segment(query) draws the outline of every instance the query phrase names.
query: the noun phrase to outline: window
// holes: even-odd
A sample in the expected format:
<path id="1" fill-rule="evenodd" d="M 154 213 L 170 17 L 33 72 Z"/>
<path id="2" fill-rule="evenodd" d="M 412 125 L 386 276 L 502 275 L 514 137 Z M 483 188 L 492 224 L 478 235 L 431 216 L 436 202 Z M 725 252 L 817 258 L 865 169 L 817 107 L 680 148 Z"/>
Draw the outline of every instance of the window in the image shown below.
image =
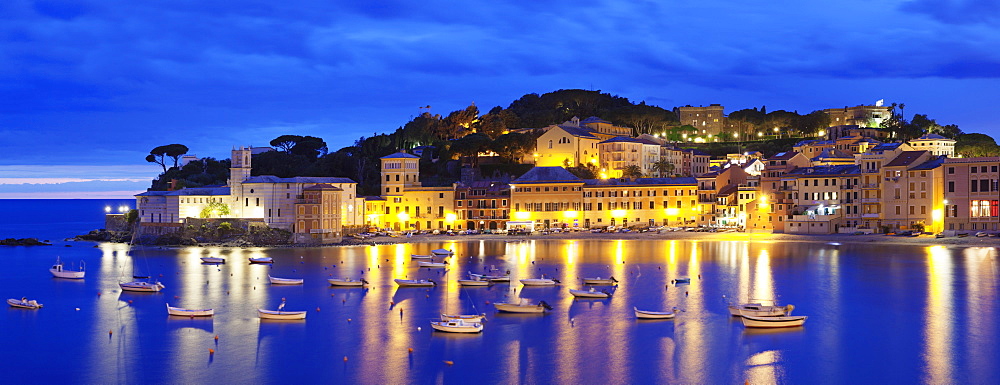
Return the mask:
<path id="1" fill-rule="evenodd" d="M 554 141 L 550 140 L 548 142 L 548 148 L 551 149 L 553 148 L 553 142 Z"/>
<path id="2" fill-rule="evenodd" d="M 955 170 L 955 168 L 953 167 L 949 167 L 948 170 L 948 174 L 954 174 Z"/>
<path id="3" fill-rule="evenodd" d="M 953 181 L 949 181 L 948 184 L 948 192 L 952 192 L 951 193 L 955 192 L 955 182 Z"/>

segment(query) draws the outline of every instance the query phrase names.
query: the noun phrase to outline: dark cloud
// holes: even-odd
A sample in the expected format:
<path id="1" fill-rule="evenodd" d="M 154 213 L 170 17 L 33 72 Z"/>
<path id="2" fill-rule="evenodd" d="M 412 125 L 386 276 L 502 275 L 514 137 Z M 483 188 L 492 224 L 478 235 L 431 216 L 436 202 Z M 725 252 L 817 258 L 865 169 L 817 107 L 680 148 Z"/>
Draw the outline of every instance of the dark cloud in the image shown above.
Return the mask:
<path id="1" fill-rule="evenodd" d="M 923 14 L 942 22 L 950 24 L 975 24 L 979 23 L 996 25 L 1000 20 L 1000 2 L 993 0 L 912 0 L 900 4 L 901 11 Z"/>

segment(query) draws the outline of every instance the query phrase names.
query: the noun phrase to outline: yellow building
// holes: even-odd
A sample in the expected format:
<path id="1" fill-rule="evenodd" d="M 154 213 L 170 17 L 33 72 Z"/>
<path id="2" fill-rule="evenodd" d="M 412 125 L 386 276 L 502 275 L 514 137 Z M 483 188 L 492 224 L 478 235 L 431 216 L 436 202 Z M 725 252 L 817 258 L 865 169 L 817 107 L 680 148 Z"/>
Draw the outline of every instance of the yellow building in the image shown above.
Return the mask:
<path id="1" fill-rule="evenodd" d="M 312 242 L 317 243 L 336 243 L 341 241 L 343 236 L 342 230 L 341 203 L 344 197 L 344 190 L 329 184 L 318 184 L 302 189 L 302 198 L 297 200 L 295 206 L 296 213 L 295 217 L 296 223 L 294 236 L 296 243 Z"/>
<path id="2" fill-rule="evenodd" d="M 519 178 L 511 182 L 511 220 L 507 223 L 508 228 L 515 227 L 522 227 L 530 229 L 573 226 L 574 223 L 578 224 L 581 217 L 583 196 L 582 189 L 585 182 L 562 167 L 534 167 Z"/>
<path id="3" fill-rule="evenodd" d="M 457 218 L 454 208 L 454 186 L 432 187 L 424 187 L 419 181 L 419 157 L 403 152 L 381 157 L 380 190 L 384 195 L 377 198 L 366 198 L 365 206 L 368 210 L 366 217 L 369 227 L 386 228 L 397 231 L 422 230 L 443 230 L 452 229 Z"/>
<path id="4" fill-rule="evenodd" d="M 881 173 L 883 177 L 882 188 L 883 226 L 888 226 L 891 230 L 919 230 L 931 232 L 939 232 L 944 229 L 943 217 L 940 211 L 935 218 L 935 211 L 943 210 L 944 189 L 944 176 L 942 172 L 943 159 L 933 155 L 930 151 L 905 151 L 883 166 Z"/>

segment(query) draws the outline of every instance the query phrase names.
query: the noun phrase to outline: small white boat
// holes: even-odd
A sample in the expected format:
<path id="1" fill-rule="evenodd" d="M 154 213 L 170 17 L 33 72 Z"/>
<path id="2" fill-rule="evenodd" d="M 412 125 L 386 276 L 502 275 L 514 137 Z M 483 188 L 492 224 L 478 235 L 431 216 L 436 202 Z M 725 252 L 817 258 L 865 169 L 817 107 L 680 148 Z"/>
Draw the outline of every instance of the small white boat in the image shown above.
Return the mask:
<path id="1" fill-rule="evenodd" d="M 430 255 L 425 255 L 411 254 L 411 259 L 430 259 L 433 257 Z"/>
<path id="2" fill-rule="evenodd" d="M 441 262 L 423 261 L 419 261 L 418 263 L 418 267 L 427 268 L 443 268 L 447 267 L 447 263 Z"/>
<path id="3" fill-rule="evenodd" d="M 307 311 L 283 311 L 285 304 L 284 300 L 278 307 L 278 310 L 266 310 L 258 308 L 258 312 L 259 318 L 264 319 L 289 320 L 302 320 L 306 318 Z"/>
<path id="4" fill-rule="evenodd" d="M 432 287 L 436 285 L 436 282 L 432 280 L 417 280 L 397 279 L 393 279 L 399 287 Z"/>
<path id="5" fill-rule="evenodd" d="M 686 283 L 689 284 L 691 283 L 691 279 L 689 278 L 678 278 L 674 280 L 672 280 L 672 283 L 676 285 L 678 284 L 682 284 Z"/>
<path id="6" fill-rule="evenodd" d="M 587 290 L 578 290 L 570 289 L 569 291 L 574 297 L 583 298 L 609 298 L 612 294 L 606 290 L 597 291 L 592 287 Z"/>
<path id="7" fill-rule="evenodd" d="M 527 286 L 551 286 L 556 285 L 560 283 L 560 281 L 556 279 L 538 278 L 533 279 L 521 279 L 520 281 L 522 285 Z"/>
<path id="8" fill-rule="evenodd" d="M 120 288 L 124 291 L 139 292 L 158 292 L 162 290 L 165 286 L 161 283 L 157 281 L 152 283 L 144 281 L 133 281 L 131 282 L 123 283 L 119 283 Z"/>
<path id="9" fill-rule="evenodd" d="M 440 314 L 441 321 L 446 321 L 461 320 L 465 322 L 476 323 L 481 323 L 487 320 L 485 314 L 473 315 L 456 315 Z"/>
<path id="10" fill-rule="evenodd" d="M 300 285 L 304 283 L 304 279 L 295 279 L 283 278 L 273 277 L 268 275 L 269 282 L 273 285 Z"/>
<path id="11" fill-rule="evenodd" d="M 634 311 L 636 318 L 641 319 L 672 319 L 676 316 L 676 312 L 677 308 L 674 307 L 671 312 L 662 312 L 646 311 L 640 310 L 634 307 Z"/>
<path id="12" fill-rule="evenodd" d="M 225 263 L 225 259 L 220 257 L 200 257 L 201 261 L 204 263 L 216 264 L 217 263 Z"/>
<path id="13" fill-rule="evenodd" d="M 431 327 L 437 331 L 455 333 L 478 333 L 483 331 L 483 323 L 473 323 L 458 319 L 459 320 L 437 321 L 431 321 Z"/>
<path id="14" fill-rule="evenodd" d="M 8 299 L 7 302 L 11 307 L 23 308 L 28 309 L 38 309 L 43 307 L 43 305 L 39 303 L 35 300 L 28 300 L 25 296 L 21 299 Z"/>
<path id="15" fill-rule="evenodd" d="M 544 301 L 539 301 L 539 303 L 535 305 L 530 304 L 527 299 L 521 299 L 519 303 L 515 304 L 507 303 L 493 303 L 496 309 L 501 312 L 524 313 L 542 313 L 548 310 L 552 310 L 552 307 Z"/>
<path id="16" fill-rule="evenodd" d="M 772 328 L 795 327 L 803 326 L 808 316 L 777 316 L 763 317 L 742 315 L 742 321 L 745 327 L 760 328 Z"/>
<path id="17" fill-rule="evenodd" d="M 85 270 L 84 265 L 82 260 L 79 270 L 65 270 L 64 265 L 58 256 L 56 263 L 50 268 L 50 272 L 53 276 L 57 278 L 74 279 L 83 279 L 85 275 Z"/>
<path id="18" fill-rule="evenodd" d="M 450 256 L 454 255 L 454 252 L 450 250 L 442 249 L 436 249 L 431 251 L 432 255 L 437 256 Z"/>
<path id="19" fill-rule="evenodd" d="M 488 280 L 483 279 L 478 276 L 471 276 L 470 279 L 461 279 L 457 281 L 461 286 L 488 286 L 492 284 L 492 282 Z"/>
<path id="20" fill-rule="evenodd" d="M 258 258 L 248 258 L 249 262 L 252 264 L 269 264 L 273 263 L 273 258 L 269 257 L 262 257 Z"/>
<path id="21" fill-rule="evenodd" d="M 369 283 L 364 279 L 356 280 L 349 278 L 342 278 L 340 279 L 327 279 L 327 280 L 331 286 L 345 286 L 354 287 L 367 285 Z"/>
<path id="22" fill-rule="evenodd" d="M 591 285 L 611 285 L 615 284 L 619 281 L 613 277 L 605 278 L 598 277 L 594 278 L 583 278 L 583 283 Z"/>
<path id="23" fill-rule="evenodd" d="M 495 282 L 510 282 L 510 274 L 504 275 L 489 275 L 477 274 L 469 272 L 468 273 L 472 280 L 477 278 L 481 280 L 485 280 Z"/>
<path id="24" fill-rule="evenodd" d="M 171 307 L 168 302 L 165 307 L 167 307 L 168 315 L 175 316 L 198 317 L 210 317 L 214 315 L 214 309 L 189 309 L 177 307 Z"/>
<path id="25" fill-rule="evenodd" d="M 763 305 L 759 303 L 749 303 L 745 304 L 728 306 L 730 314 L 734 316 L 749 316 L 762 317 L 785 316 L 789 315 L 794 308 L 793 305 L 782 306 L 768 305 Z"/>

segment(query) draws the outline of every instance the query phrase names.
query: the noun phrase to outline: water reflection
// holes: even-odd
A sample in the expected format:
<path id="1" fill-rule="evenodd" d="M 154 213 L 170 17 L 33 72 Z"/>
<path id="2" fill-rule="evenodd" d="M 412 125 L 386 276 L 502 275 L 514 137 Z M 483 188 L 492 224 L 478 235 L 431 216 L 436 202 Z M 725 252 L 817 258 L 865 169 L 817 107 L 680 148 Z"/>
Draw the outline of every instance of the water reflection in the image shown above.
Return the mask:
<path id="1" fill-rule="evenodd" d="M 926 318 L 924 336 L 925 352 L 923 356 L 925 361 L 924 381 L 927 383 L 940 384 L 949 382 L 953 376 L 951 363 L 954 358 L 952 350 L 953 334 L 952 318 L 954 311 L 952 300 L 952 286 L 954 278 L 951 252 L 943 246 L 934 246 L 927 249 L 927 279 L 928 291 L 925 314 Z"/>

